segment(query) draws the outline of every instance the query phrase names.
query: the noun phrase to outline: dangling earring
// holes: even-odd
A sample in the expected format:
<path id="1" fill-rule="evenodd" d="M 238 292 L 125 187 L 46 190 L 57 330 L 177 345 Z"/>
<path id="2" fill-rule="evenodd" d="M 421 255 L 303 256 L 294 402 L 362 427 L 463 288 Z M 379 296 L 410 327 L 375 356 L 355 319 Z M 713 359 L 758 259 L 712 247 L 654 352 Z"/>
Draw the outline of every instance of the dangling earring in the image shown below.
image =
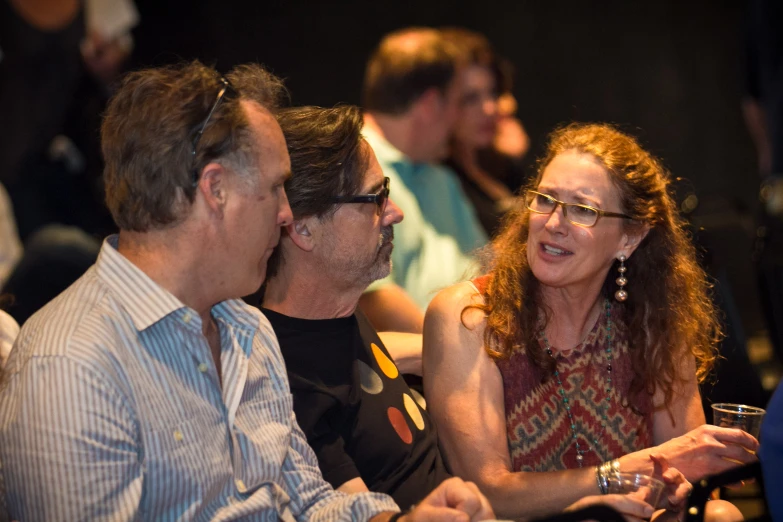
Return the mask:
<path id="1" fill-rule="evenodd" d="M 618 258 L 620 262 L 620 266 L 618 267 L 619 277 L 615 280 L 619 288 L 614 295 L 615 299 L 619 302 L 623 302 L 627 300 L 628 296 L 628 292 L 624 288 L 628 281 L 625 275 L 627 269 L 624 264 L 625 260 L 627 259 L 626 256 L 621 254 Z"/>

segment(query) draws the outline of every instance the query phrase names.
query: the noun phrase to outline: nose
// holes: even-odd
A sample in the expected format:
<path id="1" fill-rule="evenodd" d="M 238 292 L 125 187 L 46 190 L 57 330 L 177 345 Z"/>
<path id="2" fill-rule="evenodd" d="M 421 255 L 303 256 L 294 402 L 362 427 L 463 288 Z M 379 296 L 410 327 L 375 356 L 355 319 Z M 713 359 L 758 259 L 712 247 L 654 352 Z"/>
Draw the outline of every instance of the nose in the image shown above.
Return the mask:
<path id="1" fill-rule="evenodd" d="M 280 201 L 280 206 L 278 211 L 277 220 L 277 224 L 282 227 L 283 226 L 287 226 L 293 222 L 293 217 L 292 210 L 289 203 L 286 192 L 283 189 L 282 194 Z"/>
<path id="2" fill-rule="evenodd" d="M 563 207 L 558 203 L 553 212 L 548 216 L 546 221 L 545 228 L 551 232 L 562 231 L 567 224 L 567 220 L 565 217 Z"/>
<path id="3" fill-rule="evenodd" d="M 387 202 L 382 221 L 383 226 L 386 226 L 396 224 L 400 222 L 404 219 L 404 214 L 402 210 L 396 204 L 392 198 L 389 198 Z"/>

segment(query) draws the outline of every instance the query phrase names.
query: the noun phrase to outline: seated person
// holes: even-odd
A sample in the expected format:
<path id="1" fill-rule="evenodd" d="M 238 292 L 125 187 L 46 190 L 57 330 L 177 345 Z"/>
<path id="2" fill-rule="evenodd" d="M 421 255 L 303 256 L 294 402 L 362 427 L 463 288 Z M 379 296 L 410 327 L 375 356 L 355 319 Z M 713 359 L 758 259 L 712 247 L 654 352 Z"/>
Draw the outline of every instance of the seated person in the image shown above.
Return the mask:
<path id="1" fill-rule="evenodd" d="M 289 376 L 297 418 L 317 456 L 324 478 L 341 491 L 354 492 L 371 490 L 389 493 L 402 507 L 417 502 L 449 476 L 438 449 L 436 430 L 423 398 L 407 386 L 383 342 L 396 347 L 402 342 L 422 342 L 419 335 L 377 333 L 356 308 L 360 294 L 370 282 L 389 273 L 394 228 L 404 216 L 389 195 L 390 185 L 380 169 L 371 149 L 361 136 L 361 115 L 355 107 L 328 109 L 307 107 L 283 111 L 277 116 L 287 140 L 292 163 L 292 177 L 285 183 L 295 220 L 286 227 L 269 265 L 269 276 L 262 299 L 263 313 L 268 317 L 278 337 Z M 640 499 L 622 496 L 589 497 L 574 504 L 571 510 L 604 501 L 628 516 L 649 516 L 653 509 Z M 675 470 L 670 470 L 673 482 L 680 486 Z M 688 487 L 673 494 L 681 500 Z"/>
<path id="2" fill-rule="evenodd" d="M 401 507 L 416 504 L 449 476 L 438 449 L 436 432 L 422 397 L 408 387 L 382 340 L 361 312 L 356 311 L 359 298 L 370 282 L 389 275 L 394 232 L 392 227 L 402 220 L 402 212 L 389 197 L 390 185 L 366 140 L 361 136 L 362 118 L 359 108 L 349 106 L 330 109 L 307 107 L 281 111 L 278 118 L 289 148 L 292 176 L 285 184 L 295 221 L 286 227 L 270 263 L 261 305 L 276 334 L 286 363 L 297 419 L 316 455 L 324 478 L 340 491 L 376 491 L 390 494 Z M 391 333 L 393 343 L 411 341 L 420 353 L 421 335 Z"/>
<path id="3" fill-rule="evenodd" d="M 237 298 L 256 291 L 265 278 L 266 264 L 292 214 L 282 185 L 291 170 L 284 139 L 273 113 L 282 82 L 256 65 L 239 66 L 226 78 L 196 62 L 182 66 L 133 72 L 124 81 L 108 106 L 102 128 L 107 203 L 121 232 L 105 240 L 96 264 L 79 280 L 25 323 L 7 363 L 0 400 L 0 455 L 4 503 L 10 517 L 19 520 L 280 520 L 287 521 L 472 519 L 493 518 L 492 510 L 475 487 L 453 478 L 443 484 L 412 511 L 401 516 L 391 497 L 375 493 L 345 495 L 334 491 L 322 478 L 314 455 L 294 417 L 284 363 L 268 320 Z"/>
<path id="4" fill-rule="evenodd" d="M 398 31 L 385 37 L 368 62 L 363 89 L 363 104 L 365 108 L 365 137 L 374 150 L 384 174 L 395 188 L 395 200 L 407 218 L 397 228 L 397 243 L 392 255 L 394 269 L 389 276 L 371 285 L 360 303 L 378 330 L 398 330 L 396 322 L 401 307 L 406 311 L 410 302 L 388 286 L 395 282 L 409 295 L 423 321 L 423 312 L 436 291 L 458 281 L 478 266 L 473 255 L 474 250 L 487 244 L 487 237 L 454 172 L 438 163 L 446 158 L 460 98 L 456 78 L 459 67 L 458 53 L 436 29 L 417 28 Z"/>
<path id="5" fill-rule="evenodd" d="M 528 146 L 527 137 L 518 119 L 513 114 L 504 114 L 502 110 L 516 109 L 516 102 L 511 93 L 511 70 L 505 61 L 495 55 L 491 45 L 483 35 L 461 28 L 441 29 L 444 37 L 458 49 L 464 63 L 457 76 L 460 95 L 459 111 L 450 145 L 450 153 L 446 163 L 459 177 L 464 191 L 475 208 L 478 217 L 487 234 L 491 237 L 497 234 L 503 215 L 519 203 L 514 194 L 525 178 L 521 160 Z M 514 135 L 518 144 L 512 154 L 498 149 L 497 141 L 504 143 L 511 142 Z"/>
<path id="6" fill-rule="evenodd" d="M 653 454 L 662 457 L 692 481 L 751 460 L 759 442 L 743 431 L 706 425 L 697 384 L 711 366 L 721 331 L 707 290 L 709 285 L 668 190 L 668 173 L 636 141 L 607 125 L 573 125 L 554 131 L 538 175 L 525 194 L 526 205 L 512 212 L 490 250 L 494 257 L 485 276 L 446 289 L 435 298 L 427 311 L 424 333 L 424 386 L 448 464 L 456 475 L 477 482 L 502 518 L 530 517 L 565 507 L 576 499 L 605 488 L 605 477 L 612 469 L 653 474 Z M 726 503 L 715 505 L 732 517 L 740 513 Z"/>

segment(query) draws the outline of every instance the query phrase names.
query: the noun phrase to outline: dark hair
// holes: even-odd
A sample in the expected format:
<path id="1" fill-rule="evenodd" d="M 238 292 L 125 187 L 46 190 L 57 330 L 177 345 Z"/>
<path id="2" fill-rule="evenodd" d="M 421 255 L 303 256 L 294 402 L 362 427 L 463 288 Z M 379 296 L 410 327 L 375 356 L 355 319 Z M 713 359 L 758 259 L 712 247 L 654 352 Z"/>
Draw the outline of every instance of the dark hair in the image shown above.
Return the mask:
<path id="1" fill-rule="evenodd" d="M 332 202 L 334 197 L 358 193 L 362 184 L 369 160 L 369 146 L 361 135 L 363 120 L 360 109 L 354 106 L 339 106 L 334 108 L 306 107 L 295 108 L 279 111 L 277 118 L 285 137 L 291 161 L 291 176 L 285 183 L 285 190 L 295 219 L 313 216 L 327 219 L 335 212 L 337 205 Z M 281 261 L 281 251 L 276 248 L 267 265 L 267 280 L 275 275 Z"/>
<path id="2" fill-rule="evenodd" d="M 538 175 L 528 188 L 537 186 L 546 167 L 557 155 L 571 151 L 592 155 L 606 170 L 620 194 L 622 212 L 635 218 L 625 226 L 650 226 L 649 231 L 627 263 L 633 274 L 633 289 L 622 306 L 623 322 L 631 349 L 634 376 L 630 392 L 663 390 L 665 405 L 670 406 L 684 351 L 696 358 L 698 380 L 703 380 L 713 365 L 722 332 L 710 294 L 710 285 L 703 269 L 698 265 L 696 252 L 669 190 L 669 175 L 659 162 L 647 152 L 631 137 L 606 124 L 572 124 L 552 132 L 545 156 L 538 163 Z M 537 367 L 552 371 L 552 360 L 539 344 L 538 314 L 542 309 L 540 285 L 532 273 L 527 260 L 527 243 L 530 214 L 521 206 L 505 217 L 503 228 L 490 248 L 492 276 L 488 285 L 484 305 L 476 306 L 487 314 L 484 342 L 489 355 L 494 358 L 504 358 L 519 350 L 524 350 Z M 616 272 L 610 269 L 601 292 L 605 298 L 612 299 Z"/>
<path id="3" fill-rule="evenodd" d="M 137 71 L 127 75 L 106 109 L 101 131 L 102 149 L 105 162 L 104 177 L 107 205 L 118 228 L 141 232 L 174 224 L 182 218 L 187 207 L 193 200 L 196 191 L 192 182 L 194 169 L 199 172 L 209 161 L 222 161 L 234 168 L 238 175 L 245 175 L 256 163 L 256 142 L 239 99 L 252 100 L 268 110 L 275 110 L 284 91 L 281 81 L 258 65 L 243 65 L 233 70 L 227 77 L 241 98 L 224 95 L 199 141 L 195 162 L 192 156 L 193 139 L 215 101 L 221 86 L 219 73 L 196 61 L 187 64 Z"/>
<path id="4" fill-rule="evenodd" d="M 495 81 L 496 94 L 500 95 L 511 91 L 513 79 L 513 66 L 506 60 L 496 55 L 492 46 L 487 38 L 482 34 L 459 27 L 449 27 L 441 29 L 442 36 L 458 50 L 462 62 L 468 65 L 474 65 L 484 67 L 490 70 Z"/>
<path id="5" fill-rule="evenodd" d="M 454 78 L 458 60 L 457 51 L 451 43 L 444 39 L 438 30 L 427 28 L 410 28 L 387 34 L 373 53 L 366 67 L 363 90 L 363 105 L 366 110 L 395 115 L 403 114 L 423 94 L 433 87 L 444 93 Z"/>

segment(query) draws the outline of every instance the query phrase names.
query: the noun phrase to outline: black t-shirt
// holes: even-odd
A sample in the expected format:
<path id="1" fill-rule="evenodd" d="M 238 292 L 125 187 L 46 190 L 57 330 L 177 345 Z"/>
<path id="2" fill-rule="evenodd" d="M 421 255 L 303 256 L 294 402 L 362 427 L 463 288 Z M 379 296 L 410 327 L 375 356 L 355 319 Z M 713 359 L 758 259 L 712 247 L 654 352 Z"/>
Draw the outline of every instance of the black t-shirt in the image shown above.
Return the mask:
<path id="1" fill-rule="evenodd" d="M 336 488 L 354 478 L 361 477 L 370 490 L 390 494 L 403 509 L 418 502 L 449 476 L 439 452 L 435 427 L 427 412 L 423 397 L 409 388 L 374 329 L 360 312 L 350 317 L 324 320 L 307 320 L 288 317 L 266 309 L 261 309 L 271 323 L 278 338 L 285 361 L 292 391 L 296 418 L 317 456 L 324 478 Z"/>

